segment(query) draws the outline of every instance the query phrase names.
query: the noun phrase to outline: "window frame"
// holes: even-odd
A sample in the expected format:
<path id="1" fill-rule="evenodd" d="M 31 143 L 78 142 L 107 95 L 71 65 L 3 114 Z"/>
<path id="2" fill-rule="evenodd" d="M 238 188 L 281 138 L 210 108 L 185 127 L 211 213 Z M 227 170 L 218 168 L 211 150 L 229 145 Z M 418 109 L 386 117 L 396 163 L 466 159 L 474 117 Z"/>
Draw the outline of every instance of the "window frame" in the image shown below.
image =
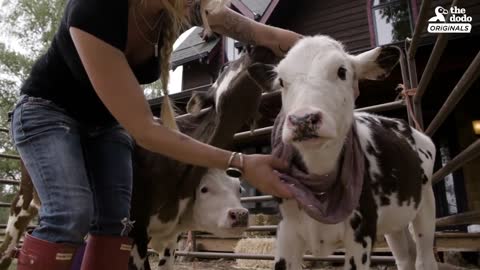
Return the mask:
<path id="1" fill-rule="evenodd" d="M 367 0 L 367 11 L 369 28 L 370 36 L 370 41 L 371 47 L 375 47 L 388 45 L 397 43 L 399 42 L 394 42 L 386 44 L 379 45 L 378 41 L 378 37 L 376 23 L 374 11 L 377 9 L 390 5 L 394 4 L 398 4 L 401 0 L 391 0 L 391 2 L 380 4 L 374 6 L 374 0 Z M 407 2 L 410 18 L 410 27 L 413 35 L 414 28 L 418 17 L 418 5 L 417 0 L 406 0 Z"/>

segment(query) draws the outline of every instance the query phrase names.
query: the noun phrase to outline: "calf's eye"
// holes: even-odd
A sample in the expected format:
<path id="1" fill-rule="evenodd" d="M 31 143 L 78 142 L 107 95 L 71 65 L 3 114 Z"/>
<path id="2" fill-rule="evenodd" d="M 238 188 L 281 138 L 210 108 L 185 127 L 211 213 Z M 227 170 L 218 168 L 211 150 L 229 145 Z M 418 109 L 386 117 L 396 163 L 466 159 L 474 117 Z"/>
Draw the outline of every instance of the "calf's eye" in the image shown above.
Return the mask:
<path id="1" fill-rule="evenodd" d="M 279 83 L 282 88 L 284 87 L 284 84 L 282 79 L 280 77 L 279 79 Z"/>
<path id="2" fill-rule="evenodd" d="M 342 80 L 346 80 L 346 71 L 347 71 L 344 67 L 340 67 L 337 72 L 338 77 Z"/>
<path id="3" fill-rule="evenodd" d="M 201 193 L 207 193 L 208 192 L 208 188 L 207 187 L 203 187 L 202 189 L 201 187 Z"/>

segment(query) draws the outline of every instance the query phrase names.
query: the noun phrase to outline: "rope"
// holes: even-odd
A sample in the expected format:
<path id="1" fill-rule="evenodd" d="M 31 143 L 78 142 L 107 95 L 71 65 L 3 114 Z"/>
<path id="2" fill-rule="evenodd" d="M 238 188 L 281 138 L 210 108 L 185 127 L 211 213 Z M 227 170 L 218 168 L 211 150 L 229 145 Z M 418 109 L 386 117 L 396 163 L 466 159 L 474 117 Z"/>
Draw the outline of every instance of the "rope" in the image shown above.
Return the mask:
<path id="1" fill-rule="evenodd" d="M 402 90 L 400 93 L 401 98 L 405 100 L 407 111 L 409 118 L 413 120 L 415 129 L 416 129 L 423 132 L 424 131 L 420 124 L 418 123 L 416 115 L 413 108 L 413 101 L 412 97 L 416 94 L 417 90 L 417 88 L 407 89 L 405 89 L 404 85 L 400 85 L 400 86 Z"/>

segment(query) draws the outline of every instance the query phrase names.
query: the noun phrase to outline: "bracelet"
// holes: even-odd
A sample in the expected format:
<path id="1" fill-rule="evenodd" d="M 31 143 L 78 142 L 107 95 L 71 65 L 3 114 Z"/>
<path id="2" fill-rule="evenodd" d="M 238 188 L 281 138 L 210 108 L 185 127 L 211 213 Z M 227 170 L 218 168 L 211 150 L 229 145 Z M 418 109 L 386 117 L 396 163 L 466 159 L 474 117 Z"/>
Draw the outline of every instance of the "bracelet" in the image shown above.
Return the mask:
<path id="1" fill-rule="evenodd" d="M 243 166 L 244 162 L 243 161 L 243 157 L 242 153 L 234 152 L 232 152 L 228 162 L 228 166 L 226 170 L 226 174 L 231 177 L 238 178 L 242 177 L 243 173 Z M 240 159 L 240 168 L 233 167 L 232 164 L 232 163 L 237 153 Z"/>

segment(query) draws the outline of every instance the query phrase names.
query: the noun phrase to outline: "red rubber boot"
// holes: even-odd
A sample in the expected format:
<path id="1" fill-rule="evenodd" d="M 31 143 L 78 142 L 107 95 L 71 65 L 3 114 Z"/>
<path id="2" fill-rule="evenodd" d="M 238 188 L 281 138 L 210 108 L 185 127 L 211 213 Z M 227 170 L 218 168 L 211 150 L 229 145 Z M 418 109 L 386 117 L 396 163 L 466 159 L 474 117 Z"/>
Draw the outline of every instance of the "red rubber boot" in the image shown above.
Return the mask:
<path id="1" fill-rule="evenodd" d="M 83 259 L 81 270 L 106 270 L 110 269 L 119 270 L 128 270 L 128 265 L 130 254 L 132 247 L 132 241 L 129 237 L 112 236 L 90 235 L 87 241 L 87 245 Z"/>
<path id="2" fill-rule="evenodd" d="M 26 234 L 23 245 L 18 254 L 18 263 L 17 270 L 69 270 L 72 264 L 72 260 L 77 248 L 77 247 L 73 245 L 53 243 L 33 237 L 29 234 Z"/>

